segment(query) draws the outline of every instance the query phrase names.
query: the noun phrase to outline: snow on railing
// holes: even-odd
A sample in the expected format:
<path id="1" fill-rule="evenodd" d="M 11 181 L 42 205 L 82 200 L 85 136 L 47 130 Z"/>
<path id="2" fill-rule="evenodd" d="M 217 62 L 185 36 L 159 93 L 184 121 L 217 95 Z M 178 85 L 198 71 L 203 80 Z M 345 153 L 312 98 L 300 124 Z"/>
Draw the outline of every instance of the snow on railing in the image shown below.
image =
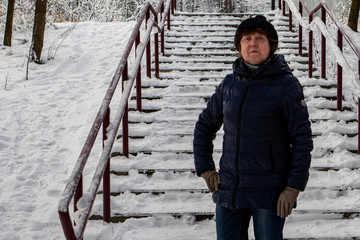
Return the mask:
<path id="1" fill-rule="evenodd" d="M 345 94 L 345 100 L 352 101 L 357 104 L 358 118 L 358 134 L 360 127 L 360 84 L 359 80 L 360 76 L 360 49 L 354 42 L 349 35 L 344 29 L 343 25 L 339 22 L 332 11 L 325 2 L 321 2 L 312 10 L 309 9 L 304 0 L 299 0 L 299 9 L 297 9 L 293 1 L 294 0 L 279 0 L 279 9 L 282 10 L 283 15 L 286 15 L 286 2 L 289 9 L 289 30 L 292 31 L 292 18 L 294 13 L 299 26 L 299 54 L 302 55 L 303 29 L 307 30 L 309 35 L 308 50 L 309 77 L 312 77 L 313 69 L 313 32 L 318 29 L 321 33 L 321 77 L 326 78 L 326 49 L 327 45 L 334 55 L 337 66 L 337 110 L 342 111 L 342 99 L 343 93 L 342 89 L 343 85 L 343 69 L 345 72 L 348 80 L 344 83 L 351 92 L 351 94 Z M 343 52 L 343 39 L 345 39 L 353 52 L 358 57 L 358 74 L 356 74 L 344 55 Z M 335 43 L 333 36 L 326 25 L 326 16 L 329 17 L 337 28 L 337 43 Z M 308 14 L 309 19 L 309 23 L 306 23 L 303 18 L 303 7 Z M 321 18 L 313 16 L 321 9 Z M 360 138 L 358 135 L 358 154 L 360 154 Z"/>
<path id="2" fill-rule="evenodd" d="M 150 3 L 146 3 L 140 13 L 137 21 L 109 87 L 88 136 L 58 204 L 58 210 L 60 219 L 66 239 L 82 239 L 98 190 L 102 178 L 103 180 L 103 220 L 110 223 L 110 156 L 119 128 L 121 121 L 123 124 L 123 155 L 129 157 L 128 136 L 128 104 L 134 85 L 136 78 L 136 88 L 137 110 L 142 111 L 141 100 L 141 61 L 146 50 L 147 77 L 151 77 L 151 56 L 150 39 L 151 33 L 154 33 L 155 63 L 155 76 L 159 78 L 159 61 L 158 34 L 161 33 L 161 51 L 164 55 L 164 35 L 166 20 L 167 22 L 167 29 L 170 30 L 170 13 L 174 14 L 174 10 L 176 5 L 176 0 L 166 0 L 166 10 L 164 0 L 160 0 L 158 5 L 155 10 Z M 101 126 L 103 127 L 103 150 L 97 167 L 88 191 L 83 194 L 83 171 L 96 139 Z M 120 81 L 120 77 L 122 80 L 122 93 L 120 102 L 115 116 L 113 122 L 110 122 L 110 105 L 116 89 Z M 135 43 L 136 56 L 131 73 L 128 73 L 128 58 Z M 74 224 L 71 219 L 69 211 L 69 206 L 72 199 L 74 199 Z M 145 19 L 146 32 L 140 42 L 140 32 L 141 26 Z M 160 23 L 158 20 L 158 15 L 160 15 Z M 152 20 L 150 14 L 154 15 Z M 156 31 L 152 31 L 154 26 Z"/>

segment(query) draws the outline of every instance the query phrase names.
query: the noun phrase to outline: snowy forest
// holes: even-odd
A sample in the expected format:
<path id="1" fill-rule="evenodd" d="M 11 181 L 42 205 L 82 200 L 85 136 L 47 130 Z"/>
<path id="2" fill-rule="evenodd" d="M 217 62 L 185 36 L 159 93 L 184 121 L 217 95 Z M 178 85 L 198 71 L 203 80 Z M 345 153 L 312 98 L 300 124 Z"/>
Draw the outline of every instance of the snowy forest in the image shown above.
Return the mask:
<path id="1" fill-rule="evenodd" d="M 36 58 L 32 57 L 36 62 L 41 63 L 41 53 L 43 45 L 43 39 L 44 29 L 45 23 L 52 25 L 53 23 L 68 22 L 76 23 L 93 20 L 99 22 L 126 22 L 136 20 L 137 16 L 146 2 L 149 2 L 155 6 L 159 0 L 63 0 L 57 1 L 53 0 L 49 0 L 41 4 L 47 14 L 42 14 L 42 19 L 36 20 L 36 4 L 38 4 L 36 0 L 14 0 L 10 1 L 0 1 L 0 31 L 5 32 L 4 45 L 11 46 L 11 31 L 19 31 L 23 32 L 30 37 L 33 31 L 33 41 Z M 177 0 L 177 10 L 184 12 L 247 12 L 249 7 L 254 11 L 257 9 L 270 9 L 271 1 L 229 0 Z M 354 11 L 354 2 L 358 3 L 360 1 L 352 0 L 337 0 L 328 2 L 337 16 L 344 26 L 349 18 L 349 25 L 355 32 L 357 28 L 359 3 Z M 13 15 L 7 14 L 11 6 Z M 10 24 L 6 22 L 7 17 L 12 20 Z M 349 14 L 353 18 L 352 22 L 350 22 Z M 34 21 L 39 23 L 33 27 Z M 9 25 L 5 31 L 5 24 Z M 19 40 L 27 42 L 29 40 Z"/>
<path id="2" fill-rule="evenodd" d="M 58 22 L 75 22 L 93 20 L 102 22 L 123 21 L 129 21 L 134 20 L 144 4 L 148 2 L 156 5 L 159 0 L 74 0 L 49 0 L 47 10 L 47 23 Z M 234 0 L 177 0 L 177 10 L 187 12 L 225 12 L 228 4 L 231 4 L 232 11 L 237 12 L 247 12 L 247 5 L 251 2 L 252 6 L 258 4 L 260 8 L 264 1 Z M 35 8 L 35 0 L 15 0 L 14 23 L 15 30 L 26 27 L 32 24 Z M 333 6 L 333 10 L 338 14 L 340 19 L 344 19 L 348 16 L 351 4 L 351 0 L 342 0 Z M 7 7 L 7 1 L 0 1 L 0 29 L 3 30 L 5 26 Z M 271 1 L 268 2 L 270 8 Z"/>
<path id="3" fill-rule="evenodd" d="M 59 22 L 76 22 L 92 20 L 101 22 L 128 21 L 134 20 L 144 4 L 148 2 L 156 5 L 159 0 L 73 0 L 49 0 L 48 2 L 46 19 L 48 23 Z M 233 12 L 246 12 L 248 4 L 252 4 L 252 10 L 256 4 L 260 8 L 264 1 L 234 0 L 177 0 L 177 10 L 187 12 L 225 12 L 230 3 Z M 14 30 L 25 29 L 31 26 L 34 17 L 35 5 L 35 0 L 16 0 L 14 14 Z M 333 6 L 333 10 L 338 14 L 340 19 L 345 19 L 348 17 L 351 3 L 351 0 L 342 0 Z M 8 1 L 0 1 L 0 30 L 4 29 L 6 20 L 7 6 Z M 270 8 L 271 1 L 268 2 Z"/>
<path id="4" fill-rule="evenodd" d="M 155 5 L 158 0 L 74 0 L 48 0 L 47 17 L 47 22 L 74 22 L 92 20 L 109 22 L 114 21 L 127 21 L 134 20 L 139 12 L 144 3 L 149 2 Z M 179 11 L 194 12 L 224 12 L 227 4 L 231 3 L 234 11 L 244 10 L 243 4 L 247 2 L 242 0 L 233 0 L 232 2 L 228 0 L 184 0 L 180 1 L 177 1 L 177 7 Z M 15 2 L 15 22 L 18 27 L 21 25 L 26 25 L 32 22 L 34 9 L 35 9 L 35 0 L 20 0 Z M 0 22 L 3 27 L 7 10 L 7 1 L 1 1 L 0 6 Z"/>

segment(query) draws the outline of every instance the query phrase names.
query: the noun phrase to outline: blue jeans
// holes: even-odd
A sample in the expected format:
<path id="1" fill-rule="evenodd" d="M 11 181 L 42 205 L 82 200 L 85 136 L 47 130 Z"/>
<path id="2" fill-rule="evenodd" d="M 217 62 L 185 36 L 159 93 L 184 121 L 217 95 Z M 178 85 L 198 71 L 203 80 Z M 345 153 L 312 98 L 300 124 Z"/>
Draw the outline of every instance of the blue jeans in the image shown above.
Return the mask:
<path id="1" fill-rule="evenodd" d="M 252 215 L 253 217 L 253 223 L 255 238 L 257 240 L 279 240 L 283 239 L 282 233 L 285 221 L 285 218 L 280 218 L 273 210 L 265 209 L 244 209 L 234 210 L 222 207 L 218 205 L 216 207 L 216 222 L 217 240 L 248 240 L 248 230 L 249 222 Z"/>

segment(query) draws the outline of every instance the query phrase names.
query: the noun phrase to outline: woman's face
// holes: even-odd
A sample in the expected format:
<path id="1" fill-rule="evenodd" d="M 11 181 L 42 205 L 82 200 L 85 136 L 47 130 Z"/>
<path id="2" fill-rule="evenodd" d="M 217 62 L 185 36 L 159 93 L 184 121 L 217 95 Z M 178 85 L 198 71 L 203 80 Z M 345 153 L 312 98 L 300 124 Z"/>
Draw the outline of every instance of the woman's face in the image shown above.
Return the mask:
<path id="1" fill-rule="evenodd" d="M 269 41 L 266 35 L 257 32 L 253 32 L 253 33 L 244 34 L 240 39 L 240 43 L 241 55 L 246 62 L 251 64 L 254 65 L 258 65 L 266 61 L 270 53 L 270 46 Z"/>

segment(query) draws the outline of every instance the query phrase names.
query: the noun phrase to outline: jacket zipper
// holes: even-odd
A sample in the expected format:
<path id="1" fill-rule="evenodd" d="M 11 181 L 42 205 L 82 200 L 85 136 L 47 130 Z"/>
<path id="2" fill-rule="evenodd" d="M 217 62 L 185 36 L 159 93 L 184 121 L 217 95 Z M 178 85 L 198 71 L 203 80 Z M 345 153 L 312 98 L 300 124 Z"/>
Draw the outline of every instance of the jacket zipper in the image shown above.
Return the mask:
<path id="1" fill-rule="evenodd" d="M 240 139 L 241 127 L 242 115 L 242 111 L 247 94 L 250 86 L 253 80 L 253 76 L 252 76 L 247 84 L 247 85 L 245 89 L 244 94 L 239 107 L 238 117 L 237 136 L 236 154 L 235 158 L 236 172 L 236 182 L 233 197 L 233 208 L 235 211 L 236 207 L 236 201 L 238 189 L 240 183 L 239 170 L 239 163 L 240 143 Z"/>

